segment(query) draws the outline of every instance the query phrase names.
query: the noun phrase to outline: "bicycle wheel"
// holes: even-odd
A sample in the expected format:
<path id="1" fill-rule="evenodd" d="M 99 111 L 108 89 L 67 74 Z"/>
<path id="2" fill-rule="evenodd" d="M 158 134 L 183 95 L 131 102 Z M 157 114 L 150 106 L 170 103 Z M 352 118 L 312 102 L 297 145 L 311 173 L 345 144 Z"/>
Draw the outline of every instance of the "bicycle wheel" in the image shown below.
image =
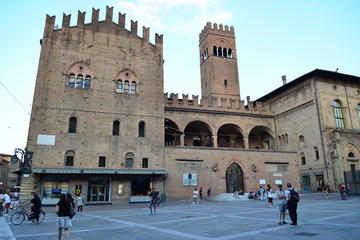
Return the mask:
<path id="1" fill-rule="evenodd" d="M 46 213 L 44 211 L 40 211 L 42 212 L 39 214 L 39 223 L 42 223 L 44 221 Z"/>
<path id="2" fill-rule="evenodd" d="M 13 213 L 10 218 L 12 224 L 15 225 L 20 225 L 25 219 L 25 215 L 21 212 L 17 211 Z"/>

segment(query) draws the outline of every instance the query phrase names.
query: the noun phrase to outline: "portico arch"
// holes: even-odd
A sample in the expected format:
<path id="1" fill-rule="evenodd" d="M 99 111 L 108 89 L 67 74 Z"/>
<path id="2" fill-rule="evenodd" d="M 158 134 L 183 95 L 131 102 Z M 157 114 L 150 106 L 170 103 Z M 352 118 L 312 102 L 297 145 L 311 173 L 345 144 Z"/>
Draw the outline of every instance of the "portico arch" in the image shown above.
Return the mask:
<path id="1" fill-rule="evenodd" d="M 273 150 L 275 146 L 275 140 L 272 133 L 270 129 L 264 126 L 256 126 L 250 130 L 248 137 L 249 145 L 250 150 L 251 149 L 260 149 Z"/>
<path id="2" fill-rule="evenodd" d="M 212 147 L 213 145 L 213 135 L 208 124 L 202 121 L 192 121 L 185 127 L 184 134 L 184 145 L 187 146 L 201 146 Z"/>

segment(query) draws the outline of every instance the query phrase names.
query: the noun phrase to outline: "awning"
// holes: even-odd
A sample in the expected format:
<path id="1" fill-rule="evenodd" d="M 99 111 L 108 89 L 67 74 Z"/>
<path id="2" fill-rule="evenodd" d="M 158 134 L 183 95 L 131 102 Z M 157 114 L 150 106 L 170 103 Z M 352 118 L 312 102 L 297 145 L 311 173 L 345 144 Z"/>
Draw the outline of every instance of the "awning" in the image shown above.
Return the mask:
<path id="1" fill-rule="evenodd" d="M 164 170 L 150 170 L 122 169 L 89 169 L 67 168 L 34 168 L 33 170 L 32 168 L 32 173 L 39 174 L 99 174 L 120 175 L 168 175 L 168 173 Z"/>

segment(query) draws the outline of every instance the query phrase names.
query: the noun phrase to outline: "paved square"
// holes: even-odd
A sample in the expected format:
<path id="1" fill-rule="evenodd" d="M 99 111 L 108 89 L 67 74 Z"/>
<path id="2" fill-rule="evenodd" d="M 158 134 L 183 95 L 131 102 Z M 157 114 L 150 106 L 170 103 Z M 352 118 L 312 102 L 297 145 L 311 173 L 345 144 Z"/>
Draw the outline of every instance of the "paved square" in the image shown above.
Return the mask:
<path id="1" fill-rule="evenodd" d="M 148 240 L 155 239 L 197 239 L 201 240 L 254 239 L 326 239 L 358 239 L 360 235 L 360 198 L 354 197 L 346 201 L 337 200 L 301 199 L 298 209 L 298 226 L 278 225 L 278 210 L 276 201 L 274 208 L 268 208 L 265 201 L 217 202 L 207 202 L 194 207 L 190 203 L 159 208 L 156 216 L 149 216 L 149 208 L 136 208 L 96 211 L 90 211 L 90 206 L 86 212 L 76 215 L 73 221 L 73 226 L 70 231 L 70 239 L 84 239 L 88 240 L 111 239 L 134 239 L 139 240 L 144 239 Z M 55 213 L 48 213 L 44 223 L 37 225 L 33 225 L 27 222 L 19 226 L 9 225 L 17 239 L 57 239 L 56 218 Z M 287 222 L 291 222 L 287 214 Z"/>

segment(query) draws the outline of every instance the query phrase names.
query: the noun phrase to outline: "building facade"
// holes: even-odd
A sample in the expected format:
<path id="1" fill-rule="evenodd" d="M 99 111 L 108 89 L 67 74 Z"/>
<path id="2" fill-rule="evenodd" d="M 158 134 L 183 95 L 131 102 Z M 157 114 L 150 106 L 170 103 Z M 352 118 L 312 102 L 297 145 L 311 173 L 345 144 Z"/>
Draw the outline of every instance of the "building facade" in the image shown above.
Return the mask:
<path id="1" fill-rule="evenodd" d="M 137 36 L 137 22 L 131 21 L 131 30 L 125 29 L 125 14 L 119 13 L 118 23 L 113 23 L 113 8 L 106 7 L 106 20 L 99 21 L 99 10 L 93 9 L 91 23 L 84 24 L 85 13 L 79 12 L 76 26 L 70 26 L 70 15 L 64 15 L 61 29 L 54 29 L 55 16 L 47 16 L 43 38 L 29 131 L 27 147 L 33 153 L 33 172 L 22 180 L 26 187 L 22 195 L 30 196 L 30 190 L 39 192 L 45 204 L 54 204 L 61 193 L 81 194 L 85 196 L 89 204 L 146 201 L 150 188 L 155 187 L 169 199 L 189 199 L 194 187 L 212 188 L 214 194 L 238 190 L 246 192 L 255 191 L 260 185 L 292 182 L 295 187 L 307 191 L 316 191 L 316 181 L 328 181 L 334 184 L 341 182 L 341 170 L 333 167 L 343 163 L 343 169 L 358 167 L 356 159 L 359 153 L 357 132 L 359 121 L 354 119 L 359 110 L 352 110 L 351 124 L 336 128 L 333 108 L 327 108 L 331 98 L 338 94 L 334 100 L 352 102 L 352 107 L 358 107 L 358 77 L 316 70 L 284 85 L 256 101 L 242 101 L 240 95 L 234 27 L 207 23 L 199 36 L 202 97 L 163 93 L 163 36 L 155 34 L 155 45 L 149 42 L 149 28 L 143 27 L 143 37 Z M 338 91 L 334 93 L 323 89 L 338 86 Z M 342 157 L 349 153 L 353 153 L 353 158 L 345 161 Z M 355 95 L 349 96 L 350 86 Z M 345 91 L 340 85 L 349 85 Z M 302 164 L 304 155 L 306 163 Z"/>

